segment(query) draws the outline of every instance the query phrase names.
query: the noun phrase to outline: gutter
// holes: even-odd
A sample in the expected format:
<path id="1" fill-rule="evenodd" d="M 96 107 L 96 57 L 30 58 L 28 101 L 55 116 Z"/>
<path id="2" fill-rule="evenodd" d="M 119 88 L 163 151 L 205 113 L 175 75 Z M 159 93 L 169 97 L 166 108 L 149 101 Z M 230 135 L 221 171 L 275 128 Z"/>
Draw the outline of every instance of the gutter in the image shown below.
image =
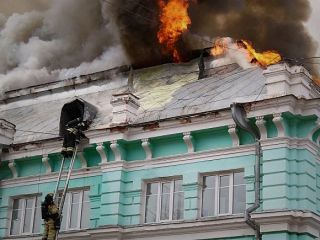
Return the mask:
<path id="1" fill-rule="evenodd" d="M 246 117 L 246 113 L 242 105 L 234 102 L 231 106 L 232 116 L 237 126 L 250 133 L 254 137 L 255 141 L 255 153 L 256 157 L 255 162 L 255 201 L 253 205 L 245 210 L 245 221 L 255 232 L 255 236 L 256 240 L 261 240 L 262 236 L 260 230 L 260 225 L 256 221 L 251 218 L 251 213 L 260 207 L 260 183 L 261 171 L 260 167 L 262 154 L 261 144 L 260 140 L 261 136 L 259 130 L 258 130 L 250 125 L 249 121 Z"/>

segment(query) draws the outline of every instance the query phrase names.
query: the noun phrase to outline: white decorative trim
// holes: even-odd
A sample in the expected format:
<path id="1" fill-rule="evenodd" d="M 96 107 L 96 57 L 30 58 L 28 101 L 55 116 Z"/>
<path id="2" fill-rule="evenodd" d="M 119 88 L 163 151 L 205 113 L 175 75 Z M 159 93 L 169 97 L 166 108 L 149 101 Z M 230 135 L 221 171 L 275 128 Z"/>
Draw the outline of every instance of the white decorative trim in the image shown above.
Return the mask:
<path id="1" fill-rule="evenodd" d="M 18 171 L 17 170 L 15 161 L 10 161 L 8 165 L 8 166 L 10 169 L 12 173 L 13 177 L 14 178 L 18 178 Z"/>
<path id="2" fill-rule="evenodd" d="M 261 138 L 261 140 L 267 139 L 267 130 L 265 125 L 266 121 L 264 120 L 264 116 L 257 116 L 256 119 L 256 124 L 260 132 Z"/>
<path id="3" fill-rule="evenodd" d="M 143 148 L 145 152 L 146 156 L 146 160 L 151 160 L 152 158 L 152 154 L 151 145 L 149 141 L 149 139 L 141 139 L 142 142 L 141 145 Z"/>
<path id="4" fill-rule="evenodd" d="M 101 160 L 101 164 L 103 164 L 108 162 L 107 156 L 104 149 L 106 148 L 104 147 L 103 143 L 97 143 L 96 149 L 100 156 Z"/>
<path id="5" fill-rule="evenodd" d="M 313 137 L 314 133 L 320 129 L 320 119 L 318 119 L 316 123 L 316 125 L 311 131 L 308 135 L 308 138 L 312 141 L 313 141 Z M 316 139 L 317 145 L 318 143 L 318 139 Z"/>
<path id="6" fill-rule="evenodd" d="M 44 154 L 42 157 L 42 162 L 44 165 L 46 169 L 46 172 L 47 174 L 52 172 L 52 168 L 49 162 L 49 159 L 48 154 Z"/>
<path id="7" fill-rule="evenodd" d="M 272 120 L 276 127 L 278 132 L 278 137 L 284 137 L 285 135 L 285 129 L 283 123 L 283 119 L 281 115 L 281 113 L 275 113 L 273 114 L 273 118 Z"/>
<path id="8" fill-rule="evenodd" d="M 232 139 L 232 143 L 233 147 L 238 147 L 240 144 L 239 138 L 237 134 L 236 124 L 232 124 L 228 126 L 228 132 L 230 135 Z"/>
<path id="9" fill-rule="evenodd" d="M 62 239 L 74 240 L 87 239 L 102 240 L 107 239 L 118 240 L 125 239 L 138 240 L 142 239 L 155 240 L 169 239 L 178 240 L 210 239 L 213 236 L 220 239 L 254 235 L 254 231 L 245 223 L 243 214 L 230 216 L 209 218 L 201 220 L 196 220 L 180 221 L 163 223 L 143 224 L 123 228 L 119 226 L 105 227 L 100 227 L 86 230 L 63 232 L 60 235 Z M 306 234 L 319 238 L 320 221 L 319 216 L 311 212 L 293 211 L 275 211 L 273 212 L 264 212 L 257 214 L 253 214 L 253 218 L 261 225 L 261 234 L 269 233 L 286 232 Z M 29 239 L 27 235 L 25 239 Z"/>
<path id="10" fill-rule="evenodd" d="M 190 132 L 184 132 L 183 135 L 183 139 L 185 143 L 186 144 L 188 149 L 188 153 L 192 153 L 194 152 L 194 148 L 192 138 L 192 136 Z"/>
<path id="11" fill-rule="evenodd" d="M 119 161 L 123 160 L 121 158 L 121 153 L 119 149 L 120 146 L 119 145 L 117 142 L 117 140 L 113 140 L 115 141 L 111 141 L 111 143 L 110 147 L 113 152 L 113 153 L 115 157 L 115 161 Z"/>
<path id="12" fill-rule="evenodd" d="M 79 159 L 81 164 L 81 168 L 87 168 L 88 166 L 87 161 L 84 155 L 84 152 L 83 151 L 79 151 L 77 154 L 77 155 Z"/>

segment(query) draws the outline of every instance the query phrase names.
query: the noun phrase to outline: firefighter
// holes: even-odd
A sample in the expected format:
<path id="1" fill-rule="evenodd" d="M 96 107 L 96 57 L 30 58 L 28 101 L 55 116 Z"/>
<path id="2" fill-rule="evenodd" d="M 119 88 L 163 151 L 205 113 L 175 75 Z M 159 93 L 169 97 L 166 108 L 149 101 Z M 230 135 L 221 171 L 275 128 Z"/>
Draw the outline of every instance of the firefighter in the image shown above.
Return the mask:
<path id="1" fill-rule="evenodd" d="M 84 137 L 82 131 L 86 129 L 88 125 L 88 123 L 87 122 L 83 122 L 80 118 L 77 118 L 67 123 L 66 128 L 66 134 L 64 135 L 63 146 L 61 153 L 65 158 L 69 158 L 73 155 L 75 148 L 76 144 L 78 144 L 80 140 L 81 137 Z"/>
<path id="2" fill-rule="evenodd" d="M 60 229 L 60 221 L 59 210 L 57 206 L 55 204 L 53 200 L 53 195 L 54 194 L 50 193 L 46 195 L 45 200 L 42 204 L 41 206 L 42 212 L 42 219 L 44 219 L 44 231 L 43 235 L 42 240 L 55 240 L 57 231 L 58 230 Z"/>

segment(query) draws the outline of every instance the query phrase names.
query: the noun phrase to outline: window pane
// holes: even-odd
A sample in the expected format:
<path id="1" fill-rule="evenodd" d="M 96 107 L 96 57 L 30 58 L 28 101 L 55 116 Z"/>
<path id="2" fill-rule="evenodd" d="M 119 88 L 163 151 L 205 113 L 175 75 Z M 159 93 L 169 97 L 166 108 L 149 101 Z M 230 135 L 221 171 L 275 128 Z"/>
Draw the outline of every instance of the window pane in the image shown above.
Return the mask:
<path id="1" fill-rule="evenodd" d="M 221 176 L 220 179 L 220 187 L 228 187 L 230 182 L 230 176 L 228 175 L 226 176 Z"/>
<path id="2" fill-rule="evenodd" d="M 43 220 L 41 218 L 41 201 L 40 197 L 37 197 L 36 207 L 35 212 L 34 222 L 33 233 L 39 233 L 40 231 L 40 227 L 42 223 Z"/>
<path id="3" fill-rule="evenodd" d="M 157 197 L 159 196 L 154 194 L 146 197 L 146 211 L 145 222 L 147 223 L 152 222 L 156 222 L 157 203 Z"/>
<path id="4" fill-rule="evenodd" d="M 31 231 L 31 223 L 33 216 L 33 212 L 34 200 L 36 199 L 26 199 L 26 207 L 25 212 L 24 223 L 23 232 L 26 233 L 30 233 Z"/>
<path id="5" fill-rule="evenodd" d="M 224 214 L 229 213 L 229 187 L 223 187 L 225 188 L 220 188 L 219 205 L 219 212 L 220 214 Z"/>
<path id="6" fill-rule="evenodd" d="M 169 212 L 170 198 L 170 194 L 163 194 L 161 198 L 161 215 L 160 219 L 163 220 L 169 220 Z"/>
<path id="7" fill-rule="evenodd" d="M 169 193 L 170 193 L 171 183 L 163 183 L 162 186 L 162 194 Z"/>
<path id="8" fill-rule="evenodd" d="M 234 185 L 237 185 L 244 184 L 244 172 L 237 172 L 239 173 L 234 173 Z"/>
<path id="9" fill-rule="evenodd" d="M 216 176 L 205 176 L 203 179 L 203 187 L 206 188 L 215 188 L 216 180 Z"/>
<path id="10" fill-rule="evenodd" d="M 11 227 L 10 234 L 12 235 L 16 235 L 20 233 L 20 228 L 22 213 L 22 208 L 23 200 L 21 199 L 15 199 L 13 203 L 13 209 L 12 214 Z"/>
<path id="11" fill-rule="evenodd" d="M 81 219 L 81 228 L 87 228 L 89 227 L 90 217 L 90 209 L 89 192 L 87 189 L 83 194 L 83 203 Z"/>
<path id="12" fill-rule="evenodd" d="M 246 197 L 245 190 L 245 185 L 241 185 L 237 186 L 234 186 L 233 201 L 233 212 L 236 213 L 243 213 L 245 210 Z"/>
<path id="13" fill-rule="evenodd" d="M 173 211 L 173 215 L 172 219 L 175 220 L 183 219 L 184 209 L 184 196 L 183 192 L 176 192 L 174 195 L 174 202 Z"/>
<path id="14" fill-rule="evenodd" d="M 202 200 L 202 216 L 205 217 L 210 216 L 214 216 L 215 214 L 215 189 L 207 189 L 203 191 Z"/>
<path id="15" fill-rule="evenodd" d="M 72 193 L 72 198 L 71 213 L 70 224 L 70 228 L 75 228 L 79 227 L 79 218 L 80 204 L 80 193 L 78 192 L 76 193 Z"/>
<path id="16" fill-rule="evenodd" d="M 182 180 L 175 180 L 174 183 L 174 190 L 175 192 L 182 191 Z"/>
<path id="17" fill-rule="evenodd" d="M 65 230 L 69 227 L 69 223 L 68 225 L 66 224 L 70 222 L 66 220 L 71 217 L 69 217 L 67 213 L 68 213 L 68 209 L 70 208 L 70 193 L 67 193 L 66 196 L 64 204 L 62 213 L 62 217 L 61 230 Z"/>
<path id="18" fill-rule="evenodd" d="M 147 193 L 145 194 L 149 195 L 154 194 L 158 194 L 158 183 L 148 183 L 147 186 Z"/>

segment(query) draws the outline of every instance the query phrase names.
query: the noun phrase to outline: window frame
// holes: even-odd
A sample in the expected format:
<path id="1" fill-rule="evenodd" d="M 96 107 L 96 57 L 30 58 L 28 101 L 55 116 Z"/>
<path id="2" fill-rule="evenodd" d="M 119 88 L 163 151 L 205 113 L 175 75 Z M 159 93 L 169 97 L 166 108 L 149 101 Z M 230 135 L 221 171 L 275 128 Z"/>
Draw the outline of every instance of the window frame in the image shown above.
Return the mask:
<path id="1" fill-rule="evenodd" d="M 75 193 L 80 193 L 79 200 L 78 204 L 80 205 L 78 210 L 77 219 L 77 226 L 75 227 L 69 227 L 71 226 L 72 206 L 71 208 L 72 202 L 72 197 L 67 198 L 67 195 L 65 200 L 63 209 L 67 206 L 66 212 L 66 216 L 62 216 L 61 226 L 61 230 L 59 231 L 64 232 L 78 230 L 82 230 L 90 228 L 90 218 L 89 220 L 89 224 L 86 228 L 81 228 L 83 209 L 84 201 L 83 203 L 84 198 L 84 194 L 87 190 L 89 197 L 90 195 L 90 189 L 88 188 L 75 188 L 77 189 L 72 189 L 68 190 L 66 194 L 70 194 L 70 196 Z M 65 218 L 66 218 L 65 227 L 64 229 L 62 225 L 64 217 Z M 89 209 L 90 207 L 90 198 L 88 202 L 89 204 Z M 58 194 L 63 193 L 60 190 Z M 67 205 L 66 206 L 67 201 L 68 199 L 69 201 Z"/>
<path id="2" fill-rule="evenodd" d="M 234 213 L 234 174 L 237 173 L 241 173 L 245 174 L 244 169 L 236 169 L 236 170 L 217 172 L 201 173 L 199 176 L 199 181 L 200 185 L 199 190 L 199 205 L 198 218 L 202 219 L 209 218 L 220 217 L 234 215 L 245 214 L 243 213 Z M 203 216 L 203 199 L 204 181 L 204 177 L 211 177 L 209 176 L 213 176 L 217 177 L 215 184 L 215 196 L 214 211 L 215 215 L 209 216 Z M 220 182 L 220 178 L 223 176 L 229 176 L 229 194 L 228 213 L 220 213 L 220 189 L 221 191 Z M 246 198 L 246 183 L 244 182 L 245 189 L 244 193 Z M 245 178 L 244 176 L 244 180 L 245 182 Z"/>
<path id="3" fill-rule="evenodd" d="M 9 208 L 8 215 L 9 213 L 8 221 L 7 236 L 24 236 L 40 234 L 41 232 L 41 223 L 39 232 L 33 232 L 35 225 L 34 226 L 36 215 L 37 201 L 42 201 L 42 196 L 39 192 L 34 194 L 30 195 L 25 195 L 13 196 L 9 198 Z M 23 200 L 21 210 L 22 210 L 21 217 L 21 221 L 18 234 L 13 234 L 11 233 L 11 229 L 13 224 L 13 220 L 14 202 L 16 200 Z M 30 230 L 32 231 L 27 232 L 23 232 L 24 228 L 26 213 L 27 200 L 31 200 L 29 199 L 33 199 L 32 212 L 30 226 Z M 41 203 L 40 205 L 40 212 L 41 210 Z"/>
<path id="4" fill-rule="evenodd" d="M 183 181 L 182 175 L 177 177 L 159 178 L 155 179 L 142 181 L 143 198 L 141 206 L 141 219 L 140 223 L 145 224 L 153 224 L 171 222 L 176 222 L 183 221 L 184 217 L 180 219 L 175 220 L 173 219 L 174 201 L 174 185 L 175 181 Z M 156 217 L 156 221 L 152 222 L 146 222 L 146 218 L 147 210 L 146 212 L 147 196 L 147 188 L 148 184 L 154 184 L 156 183 L 157 185 L 157 204 Z M 162 185 L 165 183 L 170 183 L 169 209 L 169 219 L 167 219 L 161 220 L 161 212 L 162 190 Z M 184 200 L 184 192 L 182 189 L 183 197 L 183 202 Z M 184 213 L 184 206 L 182 210 Z M 181 188 L 182 186 L 184 184 L 181 184 Z"/>

